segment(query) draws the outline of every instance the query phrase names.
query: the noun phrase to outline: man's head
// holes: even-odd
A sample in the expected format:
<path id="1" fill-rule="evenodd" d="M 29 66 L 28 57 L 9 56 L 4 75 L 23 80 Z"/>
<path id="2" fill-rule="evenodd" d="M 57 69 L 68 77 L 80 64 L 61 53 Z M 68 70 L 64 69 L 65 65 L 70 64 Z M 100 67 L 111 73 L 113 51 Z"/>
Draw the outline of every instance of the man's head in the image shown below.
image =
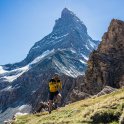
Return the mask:
<path id="1" fill-rule="evenodd" d="M 53 77 L 55 79 L 59 79 L 59 74 L 55 73 Z"/>

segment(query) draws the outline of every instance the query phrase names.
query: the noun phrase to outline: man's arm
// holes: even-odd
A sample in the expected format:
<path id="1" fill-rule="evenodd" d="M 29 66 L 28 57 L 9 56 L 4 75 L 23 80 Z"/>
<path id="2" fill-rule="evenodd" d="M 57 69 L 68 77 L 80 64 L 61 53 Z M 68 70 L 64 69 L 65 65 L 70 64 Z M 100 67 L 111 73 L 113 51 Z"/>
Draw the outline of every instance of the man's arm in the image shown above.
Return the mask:
<path id="1" fill-rule="evenodd" d="M 49 91 L 52 84 L 53 80 L 51 79 L 49 82 Z"/>

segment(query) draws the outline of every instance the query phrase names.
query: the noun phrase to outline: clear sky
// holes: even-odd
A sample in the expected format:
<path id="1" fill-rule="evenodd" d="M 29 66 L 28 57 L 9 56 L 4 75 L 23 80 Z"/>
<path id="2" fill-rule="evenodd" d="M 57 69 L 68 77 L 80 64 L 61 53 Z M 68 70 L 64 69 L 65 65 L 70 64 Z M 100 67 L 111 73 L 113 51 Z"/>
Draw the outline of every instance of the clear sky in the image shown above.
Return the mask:
<path id="1" fill-rule="evenodd" d="M 29 50 L 34 44 L 34 43 L 43 38 L 43 37 L 51 32 L 57 18 L 59 18 L 61 13 L 62 9 L 66 7 L 75 13 L 84 23 L 87 26 L 89 35 L 94 39 L 97 40 L 101 40 L 101 38 L 104 33 L 107 29 L 112 18 L 115 18 L 120 19 L 124 21 L 124 0 L 0 0 L 0 65 L 5 64 L 12 63 L 20 61 L 25 58 Z"/>

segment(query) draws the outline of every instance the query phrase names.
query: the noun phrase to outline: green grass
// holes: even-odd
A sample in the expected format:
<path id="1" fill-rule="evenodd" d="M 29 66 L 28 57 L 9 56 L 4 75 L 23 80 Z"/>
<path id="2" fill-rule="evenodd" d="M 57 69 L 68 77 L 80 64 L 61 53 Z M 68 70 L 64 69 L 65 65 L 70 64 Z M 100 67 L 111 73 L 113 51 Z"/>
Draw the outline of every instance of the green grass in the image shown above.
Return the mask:
<path id="1" fill-rule="evenodd" d="M 121 89 L 117 91 L 107 95 L 105 95 L 98 97 L 91 98 L 79 101 L 65 106 L 57 110 L 52 111 L 51 115 L 50 113 L 49 115 L 48 112 L 39 113 L 34 115 L 33 114 L 22 116 L 17 117 L 14 123 L 12 124 L 119 124 L 120 117 L 122 118 L 124 106 L 124 89 Z"/>

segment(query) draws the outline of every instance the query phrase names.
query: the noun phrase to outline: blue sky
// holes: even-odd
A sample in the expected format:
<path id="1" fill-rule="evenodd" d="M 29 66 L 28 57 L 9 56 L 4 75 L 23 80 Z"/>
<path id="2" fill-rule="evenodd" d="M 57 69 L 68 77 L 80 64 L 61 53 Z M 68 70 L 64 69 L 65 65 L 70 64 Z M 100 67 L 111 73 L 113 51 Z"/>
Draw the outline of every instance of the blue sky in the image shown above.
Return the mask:
<path id="1" fill-rule="evenodd" d="M 87 26 L 89 35 L 94 39 L 96 40 L 100 40 L 104 33 L 107 29 L 112 18 L 120 19 L 124 21 L 124 9 L 123 4 L 124 6 L 124 0 L 0 0 L 0 65 L 4 64 L 17 62 L 23 60 L 26 56 L 27 55 L 29 50 L 33 45 L 34 43 L 43 38 L 43 37 L 51 32 L 57 18 L 59 18 L 61 13 L 62 9 L 66 7 L 68 8 L 76 14 L 84 23 Z"/>

